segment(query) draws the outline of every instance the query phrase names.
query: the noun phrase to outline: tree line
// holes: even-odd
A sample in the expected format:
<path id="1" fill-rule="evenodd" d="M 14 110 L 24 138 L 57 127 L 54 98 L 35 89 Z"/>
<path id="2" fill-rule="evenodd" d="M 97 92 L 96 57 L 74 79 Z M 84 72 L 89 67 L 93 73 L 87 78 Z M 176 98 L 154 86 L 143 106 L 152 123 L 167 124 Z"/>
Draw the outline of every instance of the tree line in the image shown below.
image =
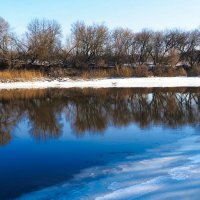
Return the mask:
<path id="1" fill-rule="evenodd" d="M 198 66 L 200 62 L 200 30 L 198 29 L 188 31 L 176 29 L 161 31 L 156 31 L 145 29 L 139 32 L 133 32 L 132 30 L 123 28 L 117 28 L 111 30 L 103 24 L 99 24 L 87 25 L 83 22 L 72 23 L 70 35 L 66 37 L 66 41 L 64 42 L 61 25 L 56 20 L 34 19 L 28 24 L 26 32 L 20 37 L 13 33 L 8 22 L 0 16 L 0 67 L 17 68 L 23 66 L 46 66 L 77 67 L 85 67 L 96 66 L 100 67 L 117 66 L 143 66 L 150 63 L 155 66 L 166 66 L 175 67 L 177 64 L 191 66 Z"/>

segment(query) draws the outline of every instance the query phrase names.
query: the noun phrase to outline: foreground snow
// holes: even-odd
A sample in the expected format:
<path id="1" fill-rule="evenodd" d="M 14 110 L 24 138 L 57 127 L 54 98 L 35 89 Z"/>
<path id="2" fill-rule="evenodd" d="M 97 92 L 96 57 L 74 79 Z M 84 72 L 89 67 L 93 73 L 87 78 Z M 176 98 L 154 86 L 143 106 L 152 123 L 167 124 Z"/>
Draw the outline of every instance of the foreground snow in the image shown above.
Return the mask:
<path id="1" fill-rule="evenodd" d="M 142 88 L 147 87 L 200 87 L 200 77 L 150 77 L 148 78 L 125 78 L 103 79 L 81 80 L 62 79 L 58 80 L 45 80 L 29 82 L 14 82 L 0 83 L 0 89 L 19 89 L 40 88 L 84 88 L 88 87 L 95 88 L 112 88 L 116 87 L 121 88 L 131 88 L 138 87 Z"/>

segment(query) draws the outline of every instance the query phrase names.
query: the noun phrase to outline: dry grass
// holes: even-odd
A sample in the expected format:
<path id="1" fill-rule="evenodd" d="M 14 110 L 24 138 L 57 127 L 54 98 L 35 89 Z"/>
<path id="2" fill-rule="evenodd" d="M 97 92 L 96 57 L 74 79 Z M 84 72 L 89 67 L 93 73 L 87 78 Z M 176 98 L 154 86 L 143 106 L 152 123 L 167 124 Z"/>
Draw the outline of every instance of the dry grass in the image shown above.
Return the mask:
<path id="1" fill-rule="evenodd" d="M 121 78 L 130 77 L 145 77 L 156 76 L 160 77 L 167 76 L 165 77 L 180 76 L 199 76 L 200 74 L 200 67 L 194 67 L 188 72 L 183 68 L 160 67 L 156 67 L 155 69 L 151 70 L 144 66 L 139 66 L 135 68 L 127 67 L 118 67 L 110 69 L 109 68 L 89 69 L 83 69 L 75 68 L 71 69 L 55 68 L 51 68 L 48 70 L 43 72 L 34 70 L 8 70 L 0 71 L 0 82 L 28 81 L 39 80 L 43 78 L 54 79 L 61 78 L 65 78 L 67 77 L 73 79 L 85 79 L 106 78 L 110 78 L 117 77 Z"/>
<path id="2" fill-rule="evenodd" d="M 106 70 L 91 70 L 89 71 L 84 71 L 81 75 L 80 74 L 81 78 L 85 79 L 98 78 L 106 78 L 111 77 L 111 73 Z"/>
<path id="3" fill-rule="evenodd" d="M 136 75 L 135 69 L 127 67 L 117 67 L 119 68 L 109 69 L 93 70 L 85 71 L 81 74 L 81 78 L 86 79 L 97 78 L 101 78 L 118 77 L 132 77 Z"/>
<path id="4" fill-rule="evenodd" d="M 187 72 L 182 68 L 178 68 L 166 67 L 156 67 L 153 71 L 153 75 L 159 77 L 168 77 L 183 76 L 187 76 Z"/>
<path id="5" fill-rule="evenodd" d="M 140 67 L 136 67 L 134 70 L 134 72 L 133 76 L 136 77 L 146 77 L 153 76 L 152 72 L 148 70 L 148 67 L 144 66 L 138 66 Z"/>
<path id="6" fill-rule="evenodd" d="M 45 77 L 45 75 L 41 72 L 33 70 L 3 70 L 5 71 L 0 71 L 0 82 L 5 82 L 22 81 L 28 81 L 37 80 Z"/>
<path id="7" fill-rule="evenodd" d="M 120 67 L 116 69 L 115 72 L 115 76 L 118 77 L 132 77 L 134 75 L 134 71 L 133 68 L 127 67 Z"/>

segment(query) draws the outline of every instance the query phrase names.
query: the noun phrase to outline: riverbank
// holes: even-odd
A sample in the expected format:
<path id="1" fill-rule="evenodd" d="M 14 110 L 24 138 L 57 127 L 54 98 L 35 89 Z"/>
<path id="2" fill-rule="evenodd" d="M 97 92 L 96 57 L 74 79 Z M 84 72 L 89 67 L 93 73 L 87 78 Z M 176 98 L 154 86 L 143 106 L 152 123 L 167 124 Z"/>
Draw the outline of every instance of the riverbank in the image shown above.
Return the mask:
<path id="1" fill-rule="evenodd" d="M 30 89 L 35 88 L 33 89 L 46 88 L 142 88 L 165 87 L 200 87 L 200 77 L 147 77 L 149 78 L 146 77 L 142 78 L 114 78 L 96 79 L 92 79 L 86 80 L 80 79 L 74 80 L 66 78 L 60 79 L 50 80 L 52 79 L 41 79 L 33 81 L 13 82 L 4 82 L 0 83 L 0 89 Z"/>

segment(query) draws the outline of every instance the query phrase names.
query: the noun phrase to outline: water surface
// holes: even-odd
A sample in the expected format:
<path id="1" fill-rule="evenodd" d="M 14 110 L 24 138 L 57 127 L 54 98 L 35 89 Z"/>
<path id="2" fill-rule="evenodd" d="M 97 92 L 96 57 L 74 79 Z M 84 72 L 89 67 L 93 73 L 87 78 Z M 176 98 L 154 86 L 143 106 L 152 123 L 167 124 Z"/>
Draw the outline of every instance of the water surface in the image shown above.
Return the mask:
<path id="1" fill-rule="evenodd" d="M 198 199 L 200 192 L 200 139 L 199 135 L 200 129 L 200 88 L 142 89 L 87 89 L 57 89 L 0 91 L 0 199 L 121 199 L 192 199 Z"/>

